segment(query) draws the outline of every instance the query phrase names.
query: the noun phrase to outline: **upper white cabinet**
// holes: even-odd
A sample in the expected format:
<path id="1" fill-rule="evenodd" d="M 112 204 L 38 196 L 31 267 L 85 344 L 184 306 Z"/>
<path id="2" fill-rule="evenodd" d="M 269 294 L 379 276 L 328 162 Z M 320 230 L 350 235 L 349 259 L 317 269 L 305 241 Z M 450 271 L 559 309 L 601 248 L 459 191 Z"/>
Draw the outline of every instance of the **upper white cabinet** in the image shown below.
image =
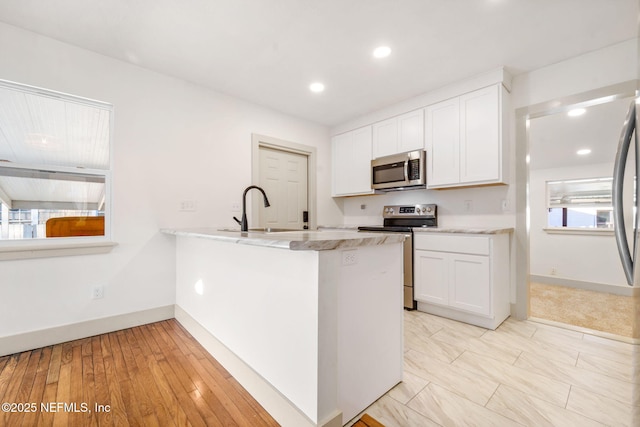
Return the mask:
<path id="1" fill-rule="evenodd" d="M 424 114 L 423 110 L 417 110 L 376 123 L 372 125 L 373 131 L 373 158 L 377 158 L 389 155 L 415 150 L 424 149 Z"/>
<path id="2" fill-rule="evenodd" d="M 427 188 L 436 188 L 504 183 L 503 173 L 505 156 L 503 150 L 503 99 L 505 95 L 501 83 L 475 91 L 430 106 L 425 109 L 426 125 L 425 145 L 427 152 Z"/>
<path id="3" fill-rule="evenodd" d="M 371 181 L 372 137 L 372 126 L 368 126 L 338 135 L 332 138 L 332 196 L 346 196 L 353 195 L 372 194 Z"/>

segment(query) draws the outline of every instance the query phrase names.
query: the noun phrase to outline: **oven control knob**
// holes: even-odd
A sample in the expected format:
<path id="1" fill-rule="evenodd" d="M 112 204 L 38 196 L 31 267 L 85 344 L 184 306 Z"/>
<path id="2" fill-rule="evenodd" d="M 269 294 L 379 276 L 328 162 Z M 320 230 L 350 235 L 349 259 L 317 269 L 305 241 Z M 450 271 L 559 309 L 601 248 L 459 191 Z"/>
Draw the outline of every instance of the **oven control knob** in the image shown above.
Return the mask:
<path id="1" fill-rule="evenodd" d="M 426 210 L 426 212 L 430 213 L 432 212 L 432 208 L 431 207 L 427 207 Z M 423 209 L 424 211 L 424 208 Z"/>
<path id="2" fill-rule="evenodd" d="M 423 207 L 422 210 L 423 213 L 427 211 L 427 208 Z"/>

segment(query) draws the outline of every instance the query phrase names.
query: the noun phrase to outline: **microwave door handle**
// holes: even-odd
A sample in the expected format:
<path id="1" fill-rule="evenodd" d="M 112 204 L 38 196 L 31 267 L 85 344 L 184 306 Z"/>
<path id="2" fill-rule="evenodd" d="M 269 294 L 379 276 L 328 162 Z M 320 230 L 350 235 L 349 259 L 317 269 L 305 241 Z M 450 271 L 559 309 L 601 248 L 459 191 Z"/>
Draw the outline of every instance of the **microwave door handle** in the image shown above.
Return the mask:
<path id="1" fill-rule="evenodd" d="M 404 163 L 404 177 L 405 183 L 408 183 L 409 181 L 409 175 L 408 170 L 409 164 L 409 160 L 405 160 Z"/>

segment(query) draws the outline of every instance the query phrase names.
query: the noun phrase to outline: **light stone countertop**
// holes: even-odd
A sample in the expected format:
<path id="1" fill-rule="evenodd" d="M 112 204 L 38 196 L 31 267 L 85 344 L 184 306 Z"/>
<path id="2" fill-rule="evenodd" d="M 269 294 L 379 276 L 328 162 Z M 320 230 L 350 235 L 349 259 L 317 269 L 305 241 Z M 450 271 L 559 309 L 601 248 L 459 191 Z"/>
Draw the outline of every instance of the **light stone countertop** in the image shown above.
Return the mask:
<path id="1" fill-rule="evenodd" d="M 160 229 L 162 233 L 178 236 L 201 238 L 237 244 L 242 244 L 293 250 L 312 250 L 316 251 L 355 248 L 361 246 L 370 246 L 404 242 L 404 236 L 400 233 L 366 233 L 354 231 L 314 231 L 260 232 L 223 231 L 216 228 L 192 228 L 190 229 Z"/>
<path id="2" fill-rule="evenodd" d="M 513 232 L 515 228 L 493 228 L 489 227 L 485 228 L 466 228 L 458 227 L 452 228 L 431 227 L 417 228 L 413 228 L 414 233 L 445 233 L 468 234 L 508 234 Z"/>

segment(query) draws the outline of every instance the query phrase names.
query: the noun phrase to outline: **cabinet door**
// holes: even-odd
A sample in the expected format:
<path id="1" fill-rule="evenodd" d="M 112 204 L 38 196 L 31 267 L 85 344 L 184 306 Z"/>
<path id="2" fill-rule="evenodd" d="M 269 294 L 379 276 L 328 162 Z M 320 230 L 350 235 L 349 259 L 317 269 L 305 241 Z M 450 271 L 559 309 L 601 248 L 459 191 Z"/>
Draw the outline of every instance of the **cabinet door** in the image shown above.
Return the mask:
<path id="1" fill-rule="evenodd" d="M 348 194 L 349 180 L 349 161 L 352 156 L 352 146 L 351 142 L 352 138 L 351 132 L 332 137 L 332 195 L 336 196 Z"/>
<path id="2" fill-rule="evenodd" d="M 344 134 L 338 135 L 332 138 L 332 195 L 335 196 L 361 194 L 369 194 L 373 193 L 371 186 L 371 126 L 367 126 Z"/>
<path id="3" fill-rule="evenodd" d="M 427 184 L 428 188 L 439 186 L 458 184 L 460 177 L 459 172 L 460 164 L 459 157 L 460 135 L 460 106 L 458 98 L 454 98 L 425 108 L 426 132 L 425 146 L 427 151 Z"/>
<path id="4" fill-rule="evenodd" d="M 417 301 L 432 303 L 447 306 L 449 302 L 449 254 L 442 252 L 419 250 L 414 251 L 414 296 Z"/>
<path id="5" fill-rule="evenodd" d="M 485 256 L 458 254 L 451 254 L 450 267 L 449 296 L 449 302 L 450 306 L 467 311 L 485 315 L 491 315 L 491 287 L 490 276 L 489 257 Z"/>
<path id="6" fill-rule="evenodd" d="M 500 87 L 496 85 L 467 94 L 460 97 L 460 124 L 461 128 L 460 145 L 460 181 L 464 183 L 485 182 L 495 182 L 501 180 L 501 166 L 502 162 L 501 141 L 501 121 L 499 91 Z"/>
<path id="7" fill-rule="evenodd" d="M 373 124 L 373 158 L 377 158 L 398 153 L 398 121 L 396 116 L 394 118 Z"/>
<path id="8" fill-rule="evenodd" d="M 422 109 L 398 116 L 398 152 L 404 152 L 424 149 L 424 112 Z"/>
<path id="9" fill-rule="evenodd" d="M 372 126 L 367 126 L 353 131 L 353 138 L 352 142 L 353 146 L 350 170 L 350 179 L 351 183 L 349 189 L 352 194 L 372 194 L 371 181 L 372 138 Z"/>

